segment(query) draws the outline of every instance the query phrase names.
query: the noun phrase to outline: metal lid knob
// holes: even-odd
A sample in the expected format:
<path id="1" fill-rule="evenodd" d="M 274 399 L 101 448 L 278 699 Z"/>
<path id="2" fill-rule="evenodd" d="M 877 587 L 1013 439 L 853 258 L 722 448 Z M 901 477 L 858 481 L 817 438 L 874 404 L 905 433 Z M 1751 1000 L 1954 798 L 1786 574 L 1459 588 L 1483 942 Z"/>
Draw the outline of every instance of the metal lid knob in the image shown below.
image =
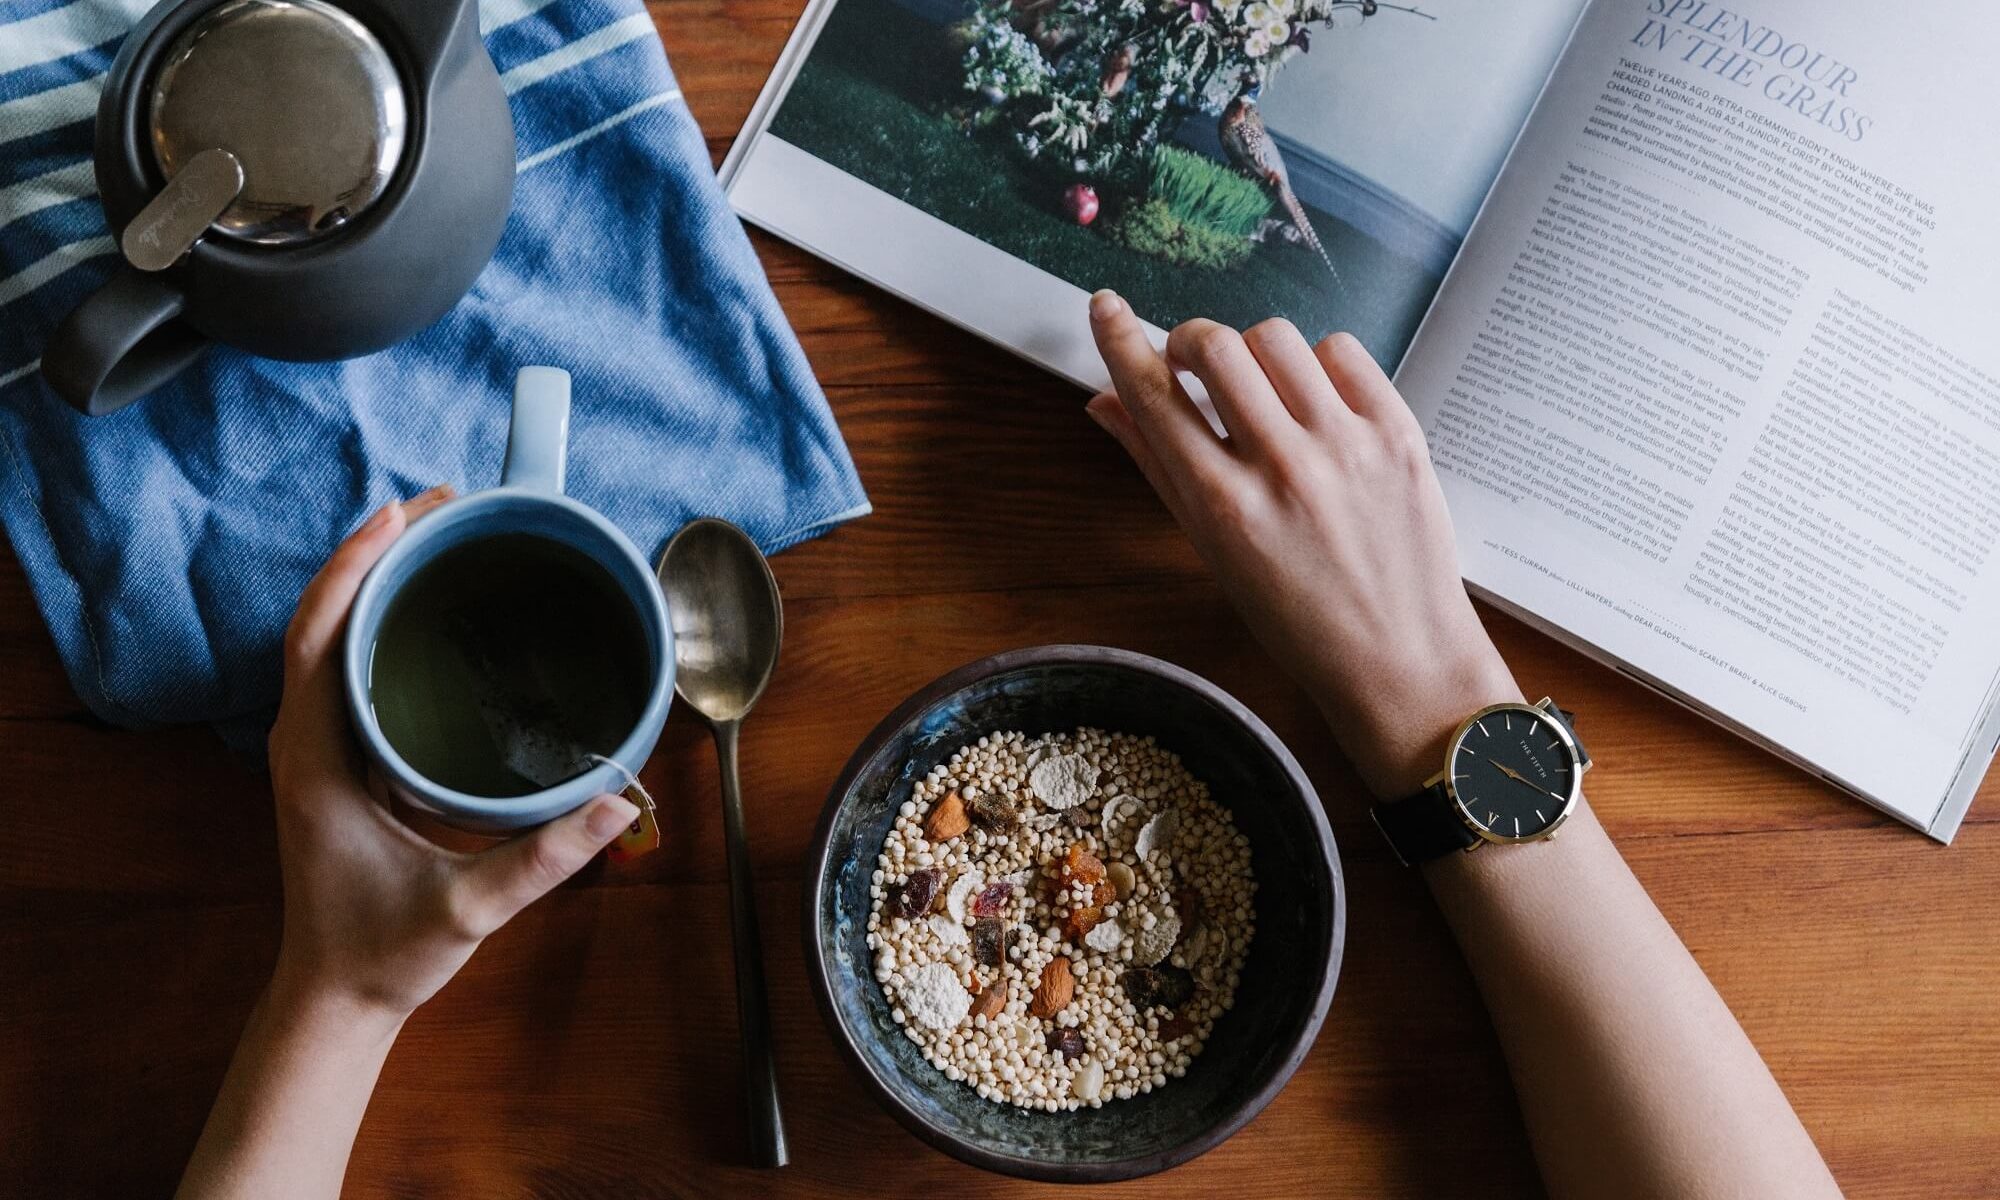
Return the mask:
<path id="1" fill-rule="evenodd" d="M 378 39 L 354 17 L 322 0 L 226 0 L 185 30 L 168 50 L 150 95 L 150 139 L 158 166 L 169 180 L 204 150 L 225 149 L 241 163 L 243 186 L 208 228 L 231 237 L 267 245 L 298 244 L 333 232 L 375 203 L 392 183 L 406 144 L 409 106 L 395 65 Z"/>

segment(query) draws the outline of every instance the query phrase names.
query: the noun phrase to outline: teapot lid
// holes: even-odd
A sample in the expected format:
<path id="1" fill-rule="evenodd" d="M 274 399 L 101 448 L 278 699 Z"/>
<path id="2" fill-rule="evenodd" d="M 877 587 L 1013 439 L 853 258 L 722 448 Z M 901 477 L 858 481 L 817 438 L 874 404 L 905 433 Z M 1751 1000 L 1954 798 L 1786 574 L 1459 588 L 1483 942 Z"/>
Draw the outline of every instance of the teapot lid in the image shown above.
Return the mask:
<path id="1" fill-rule="evenodd" d="M 406 144 L 409 112 L 405 93 L 394 63 L 380 41 L 357 19 L 324 0 L 225 0 L 186 29 L 167 51 L 149 97 L 149 135 L 156 161 L 169 180 L 197 154 L 217 147 L 231 152 L 242 164 L 243 188 L 210 226 L 219 233 L 265 245 L 297 244 L 331 233 L 366 210 L 391 184 Z"/>

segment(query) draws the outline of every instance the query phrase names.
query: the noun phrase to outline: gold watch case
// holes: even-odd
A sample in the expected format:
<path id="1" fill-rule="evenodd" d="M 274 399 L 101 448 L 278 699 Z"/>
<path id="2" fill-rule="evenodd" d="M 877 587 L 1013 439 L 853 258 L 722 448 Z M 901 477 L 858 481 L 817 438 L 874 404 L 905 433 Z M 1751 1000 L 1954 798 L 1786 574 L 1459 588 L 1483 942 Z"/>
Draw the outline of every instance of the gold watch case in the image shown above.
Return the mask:
<path id="1" fill-rule="evenodd" d="M 1583 775 L 1589 770 L 1591 762 L 1582 752 L 1568 726 L 1551 698 L 1545 697 L 1534 704 L 1509 702 L 1487 706 L 1473 713 L 1454 731 L 1446 746 L 1443 769 L 1426 782 L 1426 788 L 1442 785 L 1450 801 L 1454 813 L 1480 840 L 1467 848 L 1468 853 L 1484 844 L 1517 845 L 1552 838 L 1571 815 L 1580 799 Z M 1534 833 L 1517 837 L 1494 833 L 1475 820 L 1459 796 L 1452 780 L 1451 767 L 1462 739 L 1479 722 L 1492 715 L 1504 712 L 1530 712 L 1549 721 L 1574 764 L 1571 787 L 1562 809 L 1549 825 Z"/>

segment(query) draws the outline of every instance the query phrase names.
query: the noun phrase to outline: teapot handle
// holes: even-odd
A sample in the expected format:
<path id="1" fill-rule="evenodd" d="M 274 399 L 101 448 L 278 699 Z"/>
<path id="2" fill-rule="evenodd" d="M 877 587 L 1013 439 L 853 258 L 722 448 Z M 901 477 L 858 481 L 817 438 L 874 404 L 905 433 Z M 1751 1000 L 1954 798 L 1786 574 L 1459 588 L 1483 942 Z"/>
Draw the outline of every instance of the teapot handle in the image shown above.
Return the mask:
<path id="1" fill-rule="evenodd" d="M 116 411 L 161 386 L 194 362 L 208 345 L 207 339 L 178 319 L 185 301 L 181 292 L 160 278 L 122 263 L 110 280 L 71 311 L 57 327 L 41 358 L 41 373 L 53 392 L 87 416 L 102 416 Z"/>

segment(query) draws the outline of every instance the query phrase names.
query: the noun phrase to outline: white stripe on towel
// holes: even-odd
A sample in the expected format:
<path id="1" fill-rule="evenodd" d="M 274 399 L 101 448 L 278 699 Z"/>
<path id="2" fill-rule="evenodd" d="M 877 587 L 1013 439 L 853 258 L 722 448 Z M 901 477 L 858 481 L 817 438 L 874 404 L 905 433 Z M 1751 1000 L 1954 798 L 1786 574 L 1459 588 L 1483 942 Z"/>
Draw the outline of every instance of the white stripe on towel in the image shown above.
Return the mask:
<path id="1" fill-rule="evenodd" d="M 570 136 L 528 156 L 517 163 L 517 174 L 524 172 L 576 147 L 644 112 L 681 99 L 680 90 L 671 90 L 644 99 Z"/>
<path id="2" fill-rule="evenodd" d="M 79 263 L 98 256 L 117 253 L 116 240 L 109 234 L 64 245 L 9 277 L 0 280 L 0 307 L 8 304 L 61 274 Z"/>
<path id="3" fill-rule="evenodd" d="M 654 36 L 654 26 L 650 15 L 642 10 L 582 37 L 542 56 L 515 67 L 500 76 L 508 95 L 640 38 Z"/>
<path id="4" fill-rule="evenodd" d="M 556 0 L 480 0 L 479 8 L 480 12 L 479 23 L 482 36 L 532 15 Z"/>
<path id="5" fill-rule="evenodd" d="M 104 78 L 99 76 L 0 103 L 0 143 L 30 136 L 68 124 L 89 119 L 95 114 Z"/>
<path id="6" fill-rule="evenodd" d="M 40 367 L 40 359 L 36 358 L 21 367 L 11 371 L 0 373 L 0 389 L 8 385 L 35 372 Z"/>
<path id="7" fill-rule="evenodd" d="M 153 0 L 85 0 L 0 26 L 0 74 L 62 58 L 123 35 L 140 16 L 153 6 Z"/>
<path id="8" fill-rule="evenodd" d="M 90 161 L 86 160 L 0 188 L 0 229 L 17 220 L 49 207 L 95 194 L 94 170 Z"/>

